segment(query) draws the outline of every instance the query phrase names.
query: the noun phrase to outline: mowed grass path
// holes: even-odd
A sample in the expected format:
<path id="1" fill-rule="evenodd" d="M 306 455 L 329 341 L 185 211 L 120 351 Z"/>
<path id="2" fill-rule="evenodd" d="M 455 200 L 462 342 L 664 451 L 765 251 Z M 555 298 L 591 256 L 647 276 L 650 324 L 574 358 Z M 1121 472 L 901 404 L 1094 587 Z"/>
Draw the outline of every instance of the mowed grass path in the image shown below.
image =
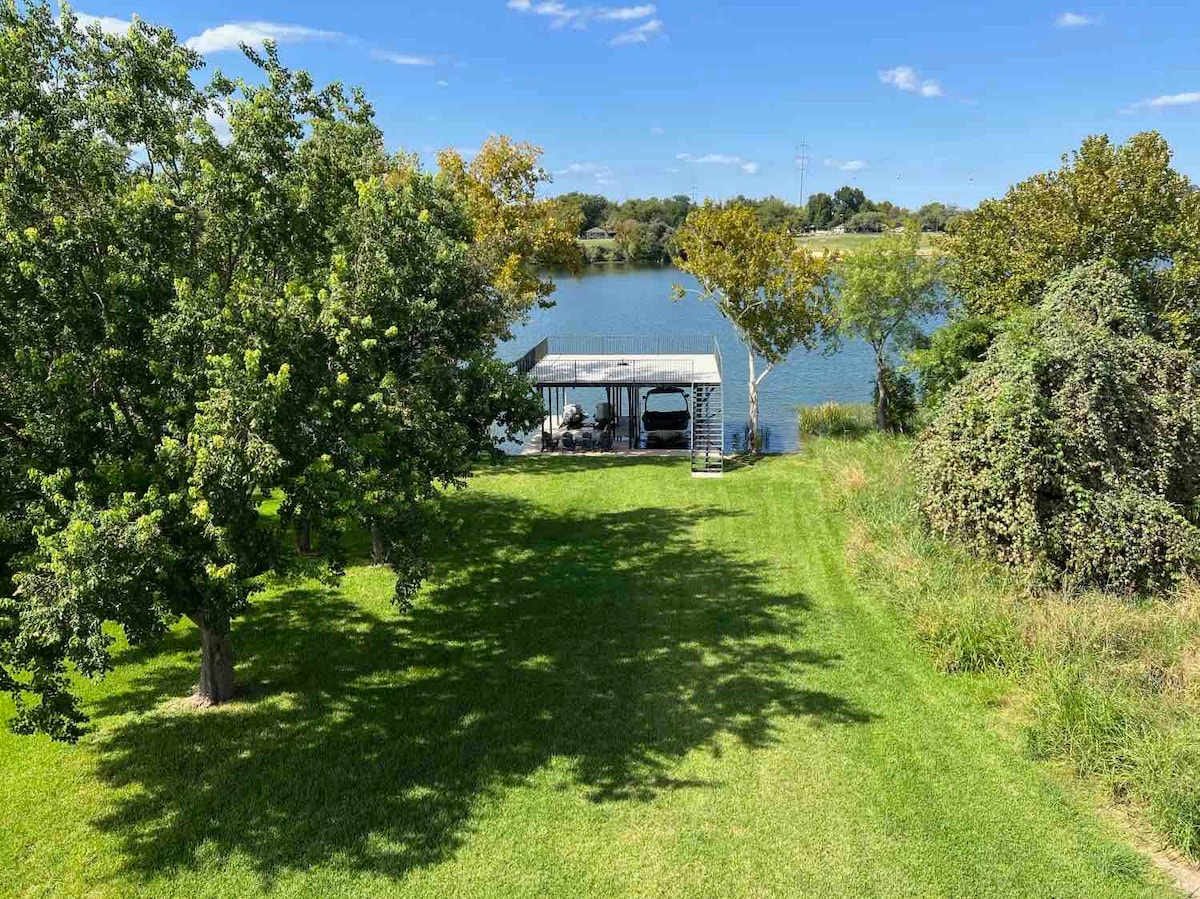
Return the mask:
<path id="1" fill-rule="evenodd" d="M 244 700 L 202 713 L 178 701 L 195 681 L 195 635 L 181 625 L 157 651 L 125 651 L 116 672 L 86 690 L 96 730 L 76 748 L 9 736 L 0 737 L 0 891 L 20 895 L 277 896 L 1129 896 L 1170 894 L 1139 857 L 1048 769 L 1028 760 L 995 706 L 996 684 L 938 675 L 883 605 L 847 579 L 841 521 L 824 511 L 818 493 L 830 470 L 810 456 L 770 460 L 714 480 L 692 480 L 681 460 L 524 459 L 483 474 L 451 501 L 463 525 L 410 615 L 392 609 L 384 570 L 353 566 L 337 591 L 309 583 L 282 584 L 257 601 L 234 633 Z"/>

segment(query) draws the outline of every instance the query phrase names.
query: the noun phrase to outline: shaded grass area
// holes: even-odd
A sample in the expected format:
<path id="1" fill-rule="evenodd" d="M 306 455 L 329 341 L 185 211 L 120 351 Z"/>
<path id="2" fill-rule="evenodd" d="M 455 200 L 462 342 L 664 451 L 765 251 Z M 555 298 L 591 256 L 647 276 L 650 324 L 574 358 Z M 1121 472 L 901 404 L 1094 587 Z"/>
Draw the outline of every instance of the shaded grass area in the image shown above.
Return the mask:
<path id="1" fill-rule="evenodd" d="M 83 685 L 95 730 L 76 748 L 5 735 L 0 741 L 0 884 L 16 894 L 125 896 L 336 895 L 1159 895 L 1161 888 L 1137 855 L 996 729 L 989 681 L 946 681 L 911 646 L 886 608 L 854 589 L 843 570 L 843 529 L 819 510 L 828 468 L 813 458 L 774 458 L 714 481 L 688 478 L 686 461 L 566 458 L 510 460 L 447 500 L 460 532 L 440 553 L 428 585 L 408 615 L 391 608 L 388 572 L 358 563 L 334 591 L 309 581 L 277 583 L 234 628 L 241 699 L 219 709 L 195 710 L 181 700 L 195 680 L 195 633 L 182 625 L 155 649 L 126 649 L 109 679 Z"/>
<path id="2" fill-rule="evenodd" d="M 1176 594 L 1155 599 L 1136 599 L 1093 592 L 1041 593 L 1018 575 L 969 558 L 963 551 L 925 534 L 918 519 L 907 440 L 877 436 L 861 447 L 816 443 L 813 453 L 833 471 L 826 501 L 849 520 L 848 560 L 863 586 L 886 597 L 909 619 L 943 671 L 993 673 L 1011 679 L 1020 706 L 1026 747 L 1036 757 L 1064 762 L 1078 773 L 1100 781 L 1113 798 L 1130 806 L 1136 816 L 1153 823 L 1159 841 L 1194 858 L 1200 855 L 1200 586 L 1188 585 Z"/>

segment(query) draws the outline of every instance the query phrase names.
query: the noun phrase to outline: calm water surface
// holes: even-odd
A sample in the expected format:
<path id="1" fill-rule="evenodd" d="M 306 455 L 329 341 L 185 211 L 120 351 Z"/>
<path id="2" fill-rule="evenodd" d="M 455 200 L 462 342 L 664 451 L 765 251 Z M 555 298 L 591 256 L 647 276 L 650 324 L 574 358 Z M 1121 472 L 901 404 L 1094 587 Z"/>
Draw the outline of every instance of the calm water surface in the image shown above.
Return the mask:
<path id="1" fill-rule="evenodd" d="M 553 308 L 534 312 L 529 322 L 515 329 L 515 339 L 501 347 L 502 358 L 515 360 L 544 337 L 556 335 L 715 335 L 720 345 L 724 367 L 724 396 L 727 449 L 748 424 L 747 380 L 748 364 L 745 352 L 732 327 L 711 304 L 692 296 L 677 302 L 671 300 L 671 284 L 679 283 L 690 289 L 699 286 L 691 276 L 670 267 L 643 268 L 620 265 L 591 266 L 581 277 L 558 276 Z M 865 343 L 848 343 L 834 355 L 799 350 L 770 372 L 760 387 L 760 425 L 768 430 L 768 451 L 790 452 L 799 446 L 794 405 L 827 402 L 868 402 L 871 398 L 874 373 L 872 354 Z M 589 412 L 597 399 L 587 390 L 578 390 L 575 397 Z"/>

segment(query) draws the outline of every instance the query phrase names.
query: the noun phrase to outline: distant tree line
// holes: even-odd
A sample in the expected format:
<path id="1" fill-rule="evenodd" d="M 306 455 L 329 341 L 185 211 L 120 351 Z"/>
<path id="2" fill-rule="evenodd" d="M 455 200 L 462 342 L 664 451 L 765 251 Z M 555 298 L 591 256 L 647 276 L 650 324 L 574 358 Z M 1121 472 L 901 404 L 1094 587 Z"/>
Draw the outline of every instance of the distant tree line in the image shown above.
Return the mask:
<path id="1" fill-rule="evenodd" d="M 860 188 L 842 186 L 832 194 L 821 192 L 811 195 L 805 205 L 798 205 L 774 196 L 758 199 L 736 196 L 723 205 L 745 206 L 752 209 L 761 227 L 769 231 L 786 231 L 796 234 L 839 227 L 858 233 L 883 232 L 916 220 L 922 231 L 945 232 L 964 211 L 956 206 L 931 201 L 914 211 L 888 201 L 871 201 Z M 601 195 L 571 192 L 557 198 L 581 220 L 580 237 L 593 228 L 602 228 L 612 235 L 613 244 L 587 247 L 587 259 L 594 262 L 623 261 L 666 263 L 673 257 L 673 236 L 694 207 L 689 197 L 681 195 L 663 198 L 638 198 L 615 202 Z"/>

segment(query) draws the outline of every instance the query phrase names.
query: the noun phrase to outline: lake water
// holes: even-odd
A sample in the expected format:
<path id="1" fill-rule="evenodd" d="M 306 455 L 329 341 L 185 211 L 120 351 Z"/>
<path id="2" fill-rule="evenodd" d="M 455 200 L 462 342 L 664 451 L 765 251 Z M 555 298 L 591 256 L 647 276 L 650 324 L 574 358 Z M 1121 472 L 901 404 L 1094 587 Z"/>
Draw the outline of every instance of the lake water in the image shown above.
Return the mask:
<path id="1" fill-rule="evenodd" d="M 503 358 L 514 361 L 544 337 L 556 335 L 714 335 L 719 343 L 723 360 L 725 418 L 728 450 L 748 425 L 747 356 L 732 327 L 710 302 L 702 302 L 692 294 L 680 301 L 671 301 L 671 285 L 678 283 L 690 289 L 699 287 L 694 278 L 673 268 L 601 265 L 588 268 L 581 277 L 557 276 L 554 308 L 534 311 L 529 322 L 515 328 L 515 338 L 500 349 Z M 782 364 L 773 369 L 760 386 L 760 427 L 767 429 L 767 452 L 789 452 L 798 447 L 795 405 L 825 402 L 869 402 L 875 373 L 871 351 L 864 343 L 847 343 L 836 354 L 828 356 L 819 351 L 796 351 Z M 588 391 L 579 390 L 577 398 L 589 412 L 595 400 Z"/>

